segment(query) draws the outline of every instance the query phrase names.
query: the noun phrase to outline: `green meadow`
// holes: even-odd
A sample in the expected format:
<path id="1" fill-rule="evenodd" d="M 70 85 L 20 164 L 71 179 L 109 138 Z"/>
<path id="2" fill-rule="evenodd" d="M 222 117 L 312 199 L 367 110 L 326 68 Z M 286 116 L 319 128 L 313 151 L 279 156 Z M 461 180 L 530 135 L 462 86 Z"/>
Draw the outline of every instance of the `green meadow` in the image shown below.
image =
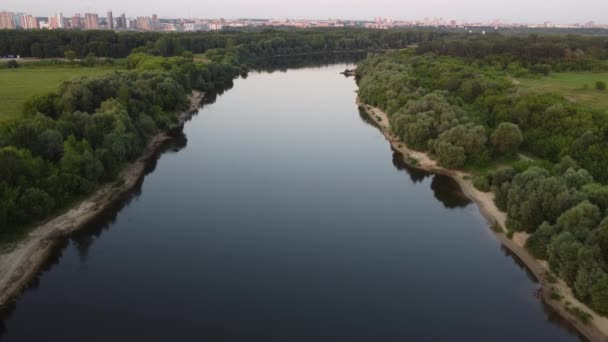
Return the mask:
<path id="1" fill-rule="evenodd" d="M 560 94 L 572 100 L 591 107 L 601 109 L 608 111 L 608 90 L 597 90 L 595 87 L 596 82 L 601 81 L 608 83 L 608 72 L 599 73 L 583 72 L 568 72 L 564 73 L 554 73 L 546 77 L 534 79 L 519 79 L 523 87 L 543 92 L 552 92 Z"/>
<path id="2" fill-rule="evenodd" d="M 46 93 L 57 89 L 61 83 L 74 77 L 87 76 L 95 76 L 114 71 L 118 67 L 106 66 L 87 67 L 73 66 L 44 66 L 28 67 L 30 66 L 13 69 L 0 69 L 0 121 L 2 121 L 13 118 L 21 114 L 23 103 L 32 96 Z"/>

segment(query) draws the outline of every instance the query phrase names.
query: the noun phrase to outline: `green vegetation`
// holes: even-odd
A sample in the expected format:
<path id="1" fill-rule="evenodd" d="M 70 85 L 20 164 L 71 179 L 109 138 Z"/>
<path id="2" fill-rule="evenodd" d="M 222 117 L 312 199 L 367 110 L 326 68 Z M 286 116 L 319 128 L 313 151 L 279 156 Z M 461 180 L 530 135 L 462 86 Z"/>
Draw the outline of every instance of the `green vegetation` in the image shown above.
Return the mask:
<path id="1" fill-rule="evenodd" d="M 595 84 L 606 77 L 608 45 L 605 39 L 571 36 L 531 37 L 508 37 L 492 35 L 486 37 L 474 36 L 468 38 L 452 37 L 423 43 L 416 51 L 395 51 L 369 57 L 356 69 L 362 102 L 381 108 L 388 113 L 392 131 L 409 146 L 432 154 L 444 167 L 465 169 L 474 173 L 473 184 L 480 190 L 492 189 L 497 207 L 507 213 L 507 237 L 511 239 L 516 230 L 531 233 L 526 246 L 532 255 L 548 261 L 551 270 L 571 287 L 575 296 L 601 314 L 608 315 L 608 184 L 608 95 Z M 569 311 L 584 321 L 588 320 L 588 314 L 576 308 Z M 535 158 L 522 157 L 521 151 Z M 512 81 L 517 76 L 523 83 Z"/>
<path id="2" fill-rule="evenodd" d="M 53 91 L 30 97 L 23 105 L 22 114 L 13 120 L 3 122 L 0 129 L 0 223 L 2 236 L 13 236 L 33 221 L 41 219 L 92 192 L 99 184 L 114 180 L 124 164 L 138 157 L 151 137 L 158 132 L 170 128 L 176 120 L 176 112 L 187 108 L 186 95 L 193 89 L 211 94 L 230 86 L 233 78 L 241 73 L 242 66 L 235 62 L 197 64 L 191 59 L 180 57 L 165 58 L 142 54 L 134 54 L 128 57 L 127 70 L 111 73 L 109 68 L 32 68 L 33 75 L 52 75 L 58 80 L 75 72 L 85 75 L 97 72 L 99 76 L 73 78 L 58 85 L 56 81 Z"/>
<path id="3" fill-rule="evenodd" d="M 22 229 L 92 192 L 102 183 L 114 181 L 122 167 L 139 156 L 150 138 L 160 131 L 170 129 L 176 121 L 175 113 L 187 107 L 187 95 L 193 90 L 202 91 L 210 96 L 231 86 L 233 78 L 248 71 L 250 65 L 264 67 L 269 57 L 277 56 L 319 54 L 404 47 L 409 44 L 441 37 L 447 33 L 415 31 L 386 32 L 371 30 L 346 29 L 342 30 L 269 30 L 250 32 L 183 33 L 171 34 L 100 31 L 25 31 L 7 30 L 0 32 L 0 55 L 10 54 L 43 58 L 64 56 L 68 61 L 48 60 L 29 64 L 16 70 L 0 70 L 0 94 L 4 102 L 0 127 L 0 234 L 15 236 Z M 117 68 L 98 65 L 114 65 L 116 60 L 96 57 L 128 57 L 121 71 L 109 72 Z"/>
<path id="4" fill-rule="evenodd" d="M 204 59 L 214 60 L 207 52 L 216 49 L 238 50 L 237 54 L 239 58 L 246 58 L 248 63 L 255 58 L 301 54 L 324 53 L 340 51 L 370 50 L 404 48 L 411 44 L 416 44 L 451 35 L 448 31 L 432 30 L 375 30 L 348 28 L 339 29 L 310 29 L 306 30 L 290 29 L 269 29 L 245 31 L 195 32 L 167 33 L 153 32 L 116 32 L 108 30 L 98 31 L 60 30 L 41 30 L 37 31 L 7 30 L 0 32 L 0 56 L 11 54 L 25 57 L 48 58 L 64 58 L 67 51 L 73 51 L 76 58 L 83 58 L 90 53 L 100 57 L 124 58 L 133 52 L 146 52 L 154 55 L 171 56 L 179 56 L 185 51 L 192 52 L 197 60 Z"/>
<path id="5" fill-rule="evenodd" d="M 572 287 L 575 296 L 602 314 L 608 314 L 608 105 L 604 89 L 608 70 L 608 39 L 600 37 L 562 36 L 511 36 L 452 33 L 447 31 L 336 29 L 289 30 L 285 29 L 171 34 L 131 32 L 59 30 L 45 31 L 3 30 L 0 34 L 0 53 L 42 58 L 66 58 L 68 62 L 46 61 L 26 66 L 15 63 L 0 66 L 0 181 L 0 235 L 13 234 L 90 193 L 101 183 L 114 181 L 122 166 L 138 157 L 152 136 L 171 127 L 176 121 L 175 113 L 187 107 L 187 95 L 194 89 L 212 95 L 231 86 L 233 78 L 255 67 L 282 66 L 268 57 L 283 56 L 308 56 L 344 52 L 400 49 L 417 44 L 415 48 L 369 56 L 356 70 L 362 101 L 387 111 L 392 131 L 410 147 L 430 153 L 445 167 L 466 169 L 475 173 L 473 180 L 478 189 L 495 191 L 496 205 L 508 213 L 507 238 L 512 238 L 515 231 L 530 232 L 527 248 L 537 257 L 548 261 L 551 270 Z M 127 58 L 124 69 L 115 73 L 116 66 L 98 66 L 115 62 L 95 57 Z M 589 315 L 576 307 L 569 310 L 583 320 Z M 534 158 L 521 158 L 523 152 Z"/>
<path id="6" fill-rule="evenodd" d="M 553 273 L 549 272 L 545 273 L 545 280 L 550 283 L 553 284 L 557 283 L 558 280 L 557 279 Z"/>
<path id="7" fill-rule="evenodd" d="M 580 308 L 569 305 L 566 305 L 565 308 L 567 312 L 568 312 L 580 320 L 582 323 L 587 324 L 591 321 L 592 317 L 591 315 L 583 310 L 580 309 Z"/>
<path id="8" fill-rule="evenodd" d="M 16 69 L 0 69 L 0 99 L 2 99 L 2 104 L 0 107 L 0 122 L 9 119 L 17 117 L 22 113 L 23 105 L 27 99 L 34 95 L 40 95 L 57 89 L 61 83 L 76 77 L 88 76 L 93 77 L 109 73 L 118 69 L 114 66 L 100 66 L 85 68 L 76 66 L 54 65 L 40 67 L 23 67 Z"/>
<path id="9" fill-rule="evenodd" d="M 519 78 L 518 81 L 527 89 L 539 92 L 546 92 L 559 94 L 578 103 L 586 105 L 596 109 L 608 111 L 608 94 L 597 87 L 597 83 L 604 83 L 608 82 L 608 72 L 595 73 L 587 72 L 568 72 L 564 73 L 554 73 L 546 77 L 536 78 Z"/>
<path id="10" fill-rule="evenodd" d="M 555 287 L 553 287 L 551 288 L 550 299 L 557 301 L 561 301 L 563 298 L 563 297 Z"/>

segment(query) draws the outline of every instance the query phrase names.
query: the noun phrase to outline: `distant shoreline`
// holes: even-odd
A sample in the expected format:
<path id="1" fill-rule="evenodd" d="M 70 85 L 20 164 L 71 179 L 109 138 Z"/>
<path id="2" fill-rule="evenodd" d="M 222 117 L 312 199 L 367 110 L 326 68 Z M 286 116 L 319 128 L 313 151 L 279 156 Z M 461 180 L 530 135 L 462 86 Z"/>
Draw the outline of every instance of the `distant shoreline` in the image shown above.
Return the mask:
<path id="1" fill-rule="evenodd" d="M 530 255 L 524 247 L 527 237 L 527 233 L 515 233 L 512 240 L 506 236 L 506 222 L 507 214 L 499 210 L 494 203 L 494 194 L 490 192 L 482 192 L 476 189 L 471 182 L 465 178 L 472 175 L 462 171 L 447 169 L 439 165 L 425 153 L 410 149 L 398 138 L 391 133 L 388 116 L 385 112 L 378 108 L 365 104 L 357 96 L 356 103 L 377 125 L 394 150 L 402 154 L 405 162 L 412 167 L 433 173 L 446 175 L 456 181 L 465 195 L 477 204 L 481 213 L 492 226 L 496 225 L 501 228 L 501 232 L 495 232 L 495 235 L 504 246 L 521 260 L 526 267 L 532 272 L 537 279 L 541 288 L 540 294 L 543 301 L 548 305 L 583 336 L 591 341 L 608 341 L 608 319 L 598 314 L 586 305 L 575 299 L 570 288 L 561 280 L 554 284 L 549 282 L 545 279 L 549 268 L 546 262 L 537 259 Z M 586 325 L 566 310 L 562 302 L 551 299 L 552 288 L 557 288 L 563 297 L 561 301 L 569 301 L 573 307 L 578 307 L 591 314 L 593 319 Z M 411 160 L 417 160 L 415 165 Z"/>
<path id="2" fill-rule="evenodd" d="M 94 193 L 85 199 L 71 207 L 67 212 L 52 218 L 34 229 L 24 238 L 7 251 L 3 251 L 0 255 L 0 308 L 5 309 L 9 303 L 21 294 L 27 287 L 31 280 L 35 278 L 59 242 L 68 235 L 80 229 L 104 212 L 123 197 L 126 193 L 135 187 L 145 174 L 146 168 L 150 160 L 155 157 L 162 146 L 168 141 L 174 139 L 169 135 L 172 130 L 181 128 L 184 124 L 200 106 L 205 96 L 202 92 L 193 91 L 190 97 L 190 108 L 177 115 L 178 122 L 169 130 L 159 133 L 152 138 L 141 156 L 135 161 L 124 168 L 116 181 L 104 185 Z"/>

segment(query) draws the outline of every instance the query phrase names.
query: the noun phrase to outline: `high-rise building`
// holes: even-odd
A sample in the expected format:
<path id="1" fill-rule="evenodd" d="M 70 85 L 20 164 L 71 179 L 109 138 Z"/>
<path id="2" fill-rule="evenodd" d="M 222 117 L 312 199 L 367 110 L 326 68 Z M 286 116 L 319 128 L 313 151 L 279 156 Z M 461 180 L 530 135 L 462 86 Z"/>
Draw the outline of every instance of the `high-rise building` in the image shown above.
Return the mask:
<path id="1" fill-rule="evenodd" d="M 127 27 L 127 20 L 124 12 L 123 14 L 122 12 L 121 17 L 121 27 L 122 29 L 126 29 Z"/>
<path id="2" fill-rule="evenodd" d="M 56 16 L 53 16 L 49 17 L 49 29 L 56 29 L 60 28 L 59 19 L 59 17 L 55 15 Z"/>
<path id="3" fill-rule="evenodd" d="M 22 29 L 37 29 L 39 28 L 38 21 L 36 18 L 31 15 L 27 15 L 23 14 L 25 15 L 21 15 L 20 21 Z"/>
<path id="4" fill-rule="evenodd" d="M 22 16 L 26 15 L 24 14 L 26 13 L 14 13 L 14 17 L 15 25 L 16 28 L 23 28 L 24 26 L 24 25 L 21 20 Z"/>
<path id="5" fill-rule="evenodd" d="M 153 21 L 148 17 L 139 17 L 137 18 L 136 27 L 138 30 L 147 31 L 153 30 Z"/>
<path id="6" fill-rule="evenodd" d="M 0 29 L 15 29 L 16 27 L 15 19 L 15 15 L 13 12 L 9 12 L 3 11 L 4 12 L 0 12 Z"/>
<path id="7" fill-rule="evenodd" d="M 97 14 L 93 13 L 86 13 L 85 16 L 85 29 L 90 30 L 100 29 L 99 28 L 99 19 Z"/>
<path id="8" fill-rule="evenodd" d="M 57 15 L 58 27 L 61 28 L 66 28 L 66 22 L 65 18 L 64 18 L 62 13 L 61 12 Z"/>
<path id="9" fill-rule="evenodd" d="M 108 29 L 113 30 L 115 29 L 113 15 L 112 11 L 108 11 L 107 14 L 107 25 Z"/>
<path id="10" fill-rule="evenodd" d="M 83 27 L 83 21 L 81 15 L 78 13 L 77 13 L 73 15 L 71 19 L 71 27 L 74 29 L 82 29 Z"/>

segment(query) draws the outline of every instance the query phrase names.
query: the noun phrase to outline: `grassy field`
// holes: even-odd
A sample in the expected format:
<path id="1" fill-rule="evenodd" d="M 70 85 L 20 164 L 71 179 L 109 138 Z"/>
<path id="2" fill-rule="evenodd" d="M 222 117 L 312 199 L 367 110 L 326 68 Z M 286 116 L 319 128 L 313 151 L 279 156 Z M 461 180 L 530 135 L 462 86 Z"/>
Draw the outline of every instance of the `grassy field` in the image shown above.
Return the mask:
<path id="1" fill-rule="evenodd" d="M 569 72 L 567 73 L 554 73 L 549 76 L 536 79 L 518 79 L 522 86 L 540 91 L 545 91 L 558 93 L 577 102 L 588 105 L 594 108 L 605 109 L 608 113 L 608 90 L 600 91 L 595 89 L 595 82 L 600 81 L 608 82 L 608 72 L 600 73 L 592 73 L 584 72 L 579 73 Z"/>
<path id="2" fill-rule="evenodd" d="M 15 69 L 0 69 L 0 122 L 12 118 L 21 114 L 22 105 L 29 97 L 56 90 L 63 81 L 79 76 L 96 76 L 116 70 L 117 67 L 104 66 L 92 67 L 79 67 L 50 66 L 46 67 L 26 67 Z"/>

